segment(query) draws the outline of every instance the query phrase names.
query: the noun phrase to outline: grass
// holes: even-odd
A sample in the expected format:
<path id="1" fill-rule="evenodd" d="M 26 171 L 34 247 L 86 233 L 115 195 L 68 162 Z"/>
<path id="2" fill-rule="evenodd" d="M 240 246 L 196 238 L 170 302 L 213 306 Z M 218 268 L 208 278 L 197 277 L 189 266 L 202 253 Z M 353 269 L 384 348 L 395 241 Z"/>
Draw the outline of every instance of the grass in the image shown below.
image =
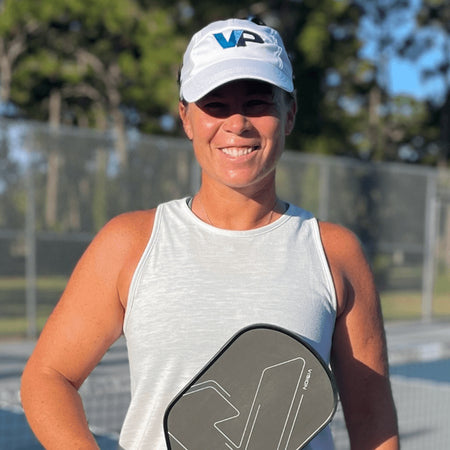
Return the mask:
<path id="1" fill-rule="evenodd" d="M 25 296 L 26 288 L 25 278 L 21 277 L 0 277 L 0 339 L 13 338 L 22 338 L 26 336 L 28 325 L 26 316 Z M 381 292 L 381 299 L 384 317 L 386 321 L 393 320 L 403 320 L 420 319 L 422 312 L 422 294 L 420 290 L 398 290 Z M 46 320 L 62 293 L 67 282 L 67 278 L 62 276 L 44 276 L 37 278 L 37 327 L 38 331 L 42 330 Z M 433 316 L 441 318 L 450 318 L 450 275 L 441 275 L 436 279 L 433 303 Z"/>
<path id="2" fill-rule="evenodd" d="M 386 320 L 398 320 L 419 319 L 422 315 L 422 292 L 419 290 L 397 290 L 395 291 L 387 291 L 381 292 L 381 299 L 383 314 Z M 435 281 L 435 287 L 433 297 L 432 313 L 434 317 L 443 318 L 450 318 L 450 276 L 444 273 L 438 276 Z"/>
<path id="3" fill-rule="evenodd" d="M 22 277 L 2 277 L 0 280 L 0 338 L 25 337 L 27 333 L 28 324 L 26 316 L 26 280 Z M 39 332 L 42 329 L 49 314 L 50 314 L 63 291 L 67 282 L 67 278 L 62 276 L 45 276 L 37 278 L 37 328 Z"/>
<path id="4" fill-rule="evenodd" d="M 419 291 L 403 291 L 401 292 L 385 292 L 381 294 L 381 298 L 383 313 L 385 320 L 400 320 L 419 319 L 422 314 L 422 293 Z M 433 316 L 438 317 L 450 317 L 450 291 L 446 297 L 443 295 L 435 295 L 433 299 L 433 309 L 432 307 Z"/>

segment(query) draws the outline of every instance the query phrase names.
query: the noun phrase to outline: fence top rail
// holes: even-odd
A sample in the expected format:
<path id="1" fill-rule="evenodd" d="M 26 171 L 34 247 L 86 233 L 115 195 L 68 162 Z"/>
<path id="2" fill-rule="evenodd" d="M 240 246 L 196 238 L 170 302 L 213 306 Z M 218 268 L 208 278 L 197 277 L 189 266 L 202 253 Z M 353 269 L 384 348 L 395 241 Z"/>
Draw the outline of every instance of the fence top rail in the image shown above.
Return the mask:
<path id="1" fill-rule="evenodd" d="M 281 158 L 287 162 L 302 161 L 304 162 L 330 166 L 358 167 L 397 173 L 401 172 L 405 174 L 427 176 L 438 176 L 450 181 L 450 169 L 444 168 L 438 168 L 426 166 L 417 166 L 399 162 L 373 161 L 364 161 L 345 156 L 322 155 L 292 150 L 286 150 Z"/>
<path id="2" fill-rule="evenodd" d="M 399 162 L 371 161 L 364 161 L 345 156 L 322 155 L 290 149 L 286 149 L 281 160 L 291 161 L 295 160 L 324 165 L 336 165 L 354 167 L 365 167 L 375 170 L 379 169 L 384 171 L 401 172 L 406 174 L 438 176 L 445 180 L 450 186 L 450 169 L 408 164 Z M 57 127 L 51 127 L 48 123 L 35 121 L 12 119 L 0 117 L 0 125 L 11 126 L 20 126 L 22 131 L 26 133 L 27 127 L 46 133 L 53 136 L 70 136 L 84 138 L 98 139 L 103 141 L 108 140 L 112 146 L 117 139 L 116 134 L 112 128 L 104 131 L 100 130 L 65 125 L 61 125 Z M 175 145 L 179 148 L 184 148 L 191 151 L 192 145 L 185 137 L 142 134 L 132 129 L 128 136 L 129 144 L 138 141 L 143 144 L 148 143 L 156 144 L 160 147 L 165 148 Z"/>

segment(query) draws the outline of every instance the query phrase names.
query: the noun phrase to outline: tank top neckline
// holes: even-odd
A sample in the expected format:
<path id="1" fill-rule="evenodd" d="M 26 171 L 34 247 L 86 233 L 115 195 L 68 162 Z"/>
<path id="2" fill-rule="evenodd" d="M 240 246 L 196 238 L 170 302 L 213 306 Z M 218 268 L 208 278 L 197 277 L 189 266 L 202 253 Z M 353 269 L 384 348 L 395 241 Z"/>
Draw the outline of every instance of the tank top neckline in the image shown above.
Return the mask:
<path id="1" fill-rule="evenodd" d="M 293 212 L 294 208 L 292 204 L 284 201 L 286 208 L 284 212 L 279 218 L 268 224 L 263 226 L 247 230 L 233 230 L 220 228 L 205 222 L 196 215 L 194 213 L 191 208 L 193 197 L 190 196 L 183 199 L 181 209 L 184 215 L 189 218 L 189 220 L 196 223 L 206 230 L 217 233 L 217 234 L 226 236 L 243 237 L 258 235 L 267 233 L 285 224 L 294 215 L 298 215 Z"/>

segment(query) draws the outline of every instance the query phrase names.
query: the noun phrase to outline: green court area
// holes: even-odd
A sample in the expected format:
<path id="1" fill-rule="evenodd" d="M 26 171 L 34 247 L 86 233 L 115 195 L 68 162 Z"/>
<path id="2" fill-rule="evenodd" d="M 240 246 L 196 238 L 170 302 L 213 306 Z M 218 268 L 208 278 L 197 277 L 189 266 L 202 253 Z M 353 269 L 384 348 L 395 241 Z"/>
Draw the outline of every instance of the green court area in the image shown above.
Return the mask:
<path id="1" fill-rule="evenodd" d="M 26 302 L 26 282 L 24 278 L 18 277 L 0 277 L 0 339 L 5 339 L 26 337 L 28 328 Z M 420 318 L 422 313 L 422 294 L 420 290 L 381 291 L 381 297 L 383 312 L 386 321 L 393 320 L 407 320 Z M 63 291 L 67 282 L 67 278 L 60 276 L 46 276 L 37 278 L 36 287 L 37 306 L 36 311 L 38 332 L 40 331 Z M 433 315 L 440 318 L 450 318 L 450 275 L 440 275 L 436 281 L 433 302 Z"/>
<path id="2" fill-rule="evenodd" d="M 417 319 L 422 316 L 422 293 L 420 289 L 396 289 L 394 290 L 387 290 L 380 293 L 382 305 L 383 313 L 385 320 L 400 320 Z M 432 311 L 433 317 L 440 318 L 446 318 L 450 319 L 450 274 L 443 271 L 436 276 L 434 285 Z"/>
<path id="3" fill-rule="evenodd" d="M 22 277 L 0 277 L 0 339 L 9 338 L 26 337 L 28 327 L 26 301 L 26 280 Z M 38 331 L 42 329 L 48 316 L 54 307 L 62 293 L 67 282 L 67 278 L 60 276 L 47 276 L 45 277 L 39 277 L 36 281 L 36 295 L 37 303 L 36 307 L 37 327 Z"/>

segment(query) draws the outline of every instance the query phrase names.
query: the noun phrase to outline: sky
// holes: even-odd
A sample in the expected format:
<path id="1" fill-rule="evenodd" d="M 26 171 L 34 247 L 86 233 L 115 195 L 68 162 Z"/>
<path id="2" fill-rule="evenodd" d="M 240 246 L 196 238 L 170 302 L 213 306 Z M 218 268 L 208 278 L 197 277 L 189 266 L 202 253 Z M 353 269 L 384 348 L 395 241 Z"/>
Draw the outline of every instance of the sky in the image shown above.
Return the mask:
<path id="1" fill-rule="evenodd" d="M 387 55 L 387 70 L 385 78 L 386 86 L 389 92 L 393 95 L 400 95 L 404 94 L 413 96 L 419 100 L 432 99 L 435 101 L 442 101 L 445 93 L 443 80 L 434 79 L 432 80 L 424 80 L 421 74 L 423 68 L 435 66 L 435 62 L 443 57 L 438 50 L 429 52 L 415 62 L 400 58 L 392 54 Z M 420 5 L 420 0 L 411 0 L 409 10 L 398 16 L 396 21 L 392 24 L 391 29 L 395 30 L 395 39 L 399 42 L 411 33 L 415 32 L 415 14 Z M 369 26 L 369 28 L 364 27 L 360 37 L 365 44 L 362 50 L 362 54 L 369 59 L 374 59 L 375 50 L 374 41 L 369 38 L 377 34 L 378 30 Z M 433 35 L 437 49 L 442 42 L 443 37 L 437 33 Z M 369 37 L 365 43 L 363 39 L 368 36 Z"/>
<path id="2" fill-rule="evenodd" d="M 442 96 L 444 87 L 442 80 L 434 80 L 426 81 L 421 78 L 420 69 L 421 65 L 412 63 L 404 60 L 393 58 L 389 64 L 388 87 L 390 92 L 394 95 L 408 94 L 420 100 L 423 100 L 427 98 L 432 98 L 436 99 Z M 431 60 L 426 57 L 422 63 L 422 67 L 427 65 L 427 61 Z"/>

